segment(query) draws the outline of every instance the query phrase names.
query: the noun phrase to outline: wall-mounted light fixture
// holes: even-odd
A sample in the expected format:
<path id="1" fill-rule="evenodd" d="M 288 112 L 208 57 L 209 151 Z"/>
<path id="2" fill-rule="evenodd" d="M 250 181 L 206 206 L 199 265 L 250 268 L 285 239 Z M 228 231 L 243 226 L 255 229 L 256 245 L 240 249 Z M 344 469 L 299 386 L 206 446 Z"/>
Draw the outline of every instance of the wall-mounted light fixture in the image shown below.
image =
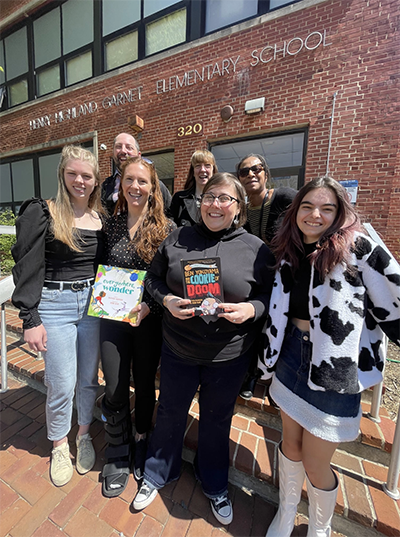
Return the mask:
<path id="1" fill-rule="evenodd" d="M 101 145 L 100 143 L 100 149 L 103 151 L 107 149 L 107 148 L 106 144 L 102 143 Z"/>
<path id="2" fill-rule="evenodd" d="M 129 116 L 128 119 L 128 123 L 131 128 L 136 132 L 141 132 L 144 128 L 144 120 L 135 114 L 134 116 Z"/>
<path id="3" fill-rule="evenodd" d="M 246 101 L 245 106 L 245 114 L 249 115 L 259 113 L 263 111 L 264 111 L 265 105 L 265 97 L 260 98 Z"/>

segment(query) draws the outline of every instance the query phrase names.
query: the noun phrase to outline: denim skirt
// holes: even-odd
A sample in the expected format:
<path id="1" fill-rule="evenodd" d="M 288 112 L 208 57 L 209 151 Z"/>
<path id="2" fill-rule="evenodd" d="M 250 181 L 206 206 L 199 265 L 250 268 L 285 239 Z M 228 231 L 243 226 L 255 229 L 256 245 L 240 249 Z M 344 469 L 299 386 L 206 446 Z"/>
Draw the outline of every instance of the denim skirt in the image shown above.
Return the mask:
<path id="1" fill-rule="evenodd" d="M 289 322 L 280 354 L 277 362 L 275 374 L 270 389 L 271 396 L 285 413 L 313 435 L 328 441 L 335 442 L 351 441 L 358 437 L 360 419 L 362 414 L 360 404 L 361 394 L 341 394 L 334 391 L 326 391 L 312 390 L 308 385 L 312 347 L 308 332 L 303 332 Z"/>

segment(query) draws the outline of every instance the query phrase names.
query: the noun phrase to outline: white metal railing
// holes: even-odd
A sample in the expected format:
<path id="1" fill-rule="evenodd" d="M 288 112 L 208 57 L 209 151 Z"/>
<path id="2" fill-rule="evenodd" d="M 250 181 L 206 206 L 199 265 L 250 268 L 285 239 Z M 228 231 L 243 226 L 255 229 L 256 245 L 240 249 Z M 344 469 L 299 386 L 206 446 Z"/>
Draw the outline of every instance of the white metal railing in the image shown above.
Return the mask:
<path id="1" fill-rule="evenodd" d="M 7 372 L 8 368 L 7 357 L 6 326 L 5 302 L 10 299 L 15 288 L 12 276 L 8 276 L 0 281 L 0 292 L 1 314 L 1 386 L 0 393 L 5 393 L 8 389 L 8 378 Z"/>
<path id="2" fill-rule="evenodd" d="M 1 315 L 1 384 L 0 393 L 5 393 L 8 389 L 8 371 L 7 354 L 6 331 L 6 325 L 5 304 L 11 297 L 15 287 L 14 285 L 12 275 L 0 280 L 0 293 Z M 16 235 L 16 226 L 0 225 L 0 234 Z M 0 271 L 0 277 L 1 275 L 1 269 Z"/>
<path id="3" fill-rule="evenodd" d="M 387 481 L 383 486 L 383 490 L 387 495 L 396 500 L 400 498 L 400 493 L 398 489 L 398 483 L 400 472 L 400 427 L 399 423 L 400 409 L 400 405 L 397 414 L 397 418 L 394 438 L 388 471 Z M 383 382 L 373 387 L 373 393 L 370 412 L 368 416 L 372 421 L 380 422 L 379 411 L 380 410 Z M 372 239 L 388 252 L 391 256 L 390 252 L 381 238 L 371 224 L 365 223 L 364 227 Z M 387 351 L 388 340 L 385 335 L 384 343 Z"/>

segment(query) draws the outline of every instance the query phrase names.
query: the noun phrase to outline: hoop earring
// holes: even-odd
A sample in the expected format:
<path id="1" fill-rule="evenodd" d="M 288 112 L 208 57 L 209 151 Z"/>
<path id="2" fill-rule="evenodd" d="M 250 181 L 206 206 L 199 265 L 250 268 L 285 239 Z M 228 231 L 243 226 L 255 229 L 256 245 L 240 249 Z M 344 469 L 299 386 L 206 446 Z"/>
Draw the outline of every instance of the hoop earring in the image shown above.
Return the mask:
<path id="1" fill-rule="evenodd" d="M 233 218 L 233 222 L 236 226 L 239 222 L 239 215 L 236 215 L 234 219 Z"/>

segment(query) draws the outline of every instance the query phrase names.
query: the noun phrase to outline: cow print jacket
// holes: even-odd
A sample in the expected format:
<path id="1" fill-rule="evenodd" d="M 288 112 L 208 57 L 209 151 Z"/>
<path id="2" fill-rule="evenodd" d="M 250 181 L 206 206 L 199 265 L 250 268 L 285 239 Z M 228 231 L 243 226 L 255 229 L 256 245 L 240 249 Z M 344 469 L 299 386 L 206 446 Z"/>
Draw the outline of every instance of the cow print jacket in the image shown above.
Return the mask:
<path id="1" fill-rule="evenodd" d="M 312 266 L 309 295 L 310 327 L 310 340 L 312 344 L 312 353 L 308 384 L 311 389 L 323 391 L 331 390 L 341 393 L 357 393 L 380 382 L 383 374 L 386 349 L 384 333 L 396 344 L 400 346 L 400 268 L 396 261 L 380 246 L 363 234 L 356 233 L 354 247 L 351 253 L 351 263 L 356 269 L 352 275 L 343 265 L 336 266 L 322 281 Z M 263 372 L 263 379 L 271 378 L 284 339 L 288 316 L 290 291 L 293 286 L 293 277 L 288 263 L 284 261 L 276 272 L 269 313 L 264 329 L 265 337 L 263 350 L 259 365 Z"/>

